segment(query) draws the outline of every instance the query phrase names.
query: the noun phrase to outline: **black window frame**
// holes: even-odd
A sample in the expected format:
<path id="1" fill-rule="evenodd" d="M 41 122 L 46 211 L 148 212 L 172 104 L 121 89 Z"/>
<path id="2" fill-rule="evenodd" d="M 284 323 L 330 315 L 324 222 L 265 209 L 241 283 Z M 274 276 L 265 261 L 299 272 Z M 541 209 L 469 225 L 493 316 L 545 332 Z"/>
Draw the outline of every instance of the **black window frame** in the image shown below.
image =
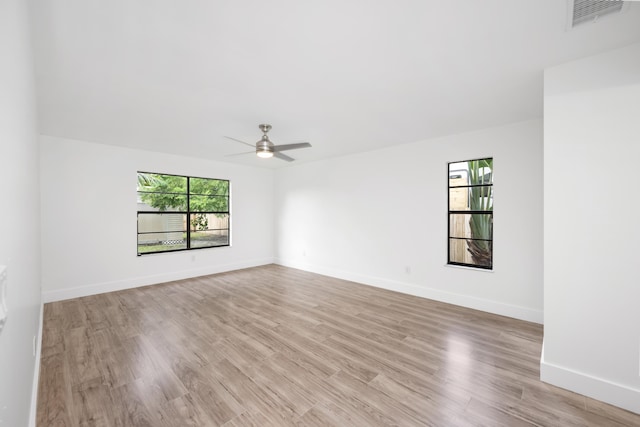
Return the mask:
<path id="1" fill-rule="evenodd" d="M 476 269 L 489 270 L 493 270 L 494 264 L 494 257 L 493 234 L 494 230 L 493 213 L 493 187 L 494 183 L 493 176 L 493 157 L 485 157 L 459 161 L 447 162 L 447 226 L 448 230 L 447 237 L 447 265 L 462 266 Z M 452 219 L 452 215 L 475 215 L 489 215 L 490 225 L 490 235 L 488 239 L 478 238 L 454 237 L 451 230 Z M 471 263 L 452 261 L 451 256 L 451 240 L 479 241 L 485 241 L 489 243 L 490 251 L 490 264 L 486 265 Z M 472 184 L 469 172 L 467 169 L 467 185 L 451 185 L 451 164 L 466 163 L 477 161 L 484 161 L 491 160 L 491 178 L 490 183 Z M 487 188 L 487 193 L 484 189 L 480 193 L 491 194 L 491 210 L 459 210 L 451 209 L 451 190 L 457 188 L 466 188 L 470 189 L 468 198 L 471 199 L 471 188 L 483 188 Z M 470 207 L 470 200 L 467 205 Z"/>
<path id="2" fill-rule="evenodd" d="M 181 252 L 194 250 L 218 248 L 231 246 L 231 183 L 229 179 L 210 178 L 166 173 L 160 172 L 151 172 L 137 171 L 138 175 L 142 174 L 170 176 L 186 179 L 186 188 L 185 193 L 172 193 L 168 192 L 163 194 L 175 194 L 184 195 L 186 199 L 186 210 L 137 210 L 137 221 L 136 248 L 137 256 L 165 253 Z M 178 232 L 178 230 L 172 231 L 163 230 L 159 231 L 150 231 L 140 232 L 140 214 L 146 215 L 159 214 L 166 214 L 185 215 L 186 221 L 186 230 L 180 230 L 180 232 L 184 232 L 186 236 L 186 247 L 182 248 L 145 252 L 140 252 L 139 236 L 142 234 L 156 234 L 172 232 Z M 191 216 L 197 214 L 221 214 L 227 216 L 227 229 L 208 229 L 205 231 L 227 230 L 227 243 L 219 245 L 192 247 L 190 226 L 191 222 Z M 220 211 L 211 211 L 191 210 L 191 205 L 190 200 L 192 196 L 204 196 L 199 194 L 191 194 L 190 185 L 192 179 L 196 179 L 216 181 L 222 181 L 227 183 L 227 195 L 203 195 L 209 197 L 226 197 L 226 210 Z M 137 190 L 135 194 L 145 193 Z"/>

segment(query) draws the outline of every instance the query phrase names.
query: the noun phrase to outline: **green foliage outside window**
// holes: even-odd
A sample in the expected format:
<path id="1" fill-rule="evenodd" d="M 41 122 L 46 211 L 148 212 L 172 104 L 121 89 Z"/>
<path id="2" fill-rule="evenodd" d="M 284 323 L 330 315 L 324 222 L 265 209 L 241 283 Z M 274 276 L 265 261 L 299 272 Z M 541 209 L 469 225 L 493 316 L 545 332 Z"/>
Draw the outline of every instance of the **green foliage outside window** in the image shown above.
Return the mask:
<path id="1" fill-rule="evenodd" d="M 470 193 L 469 202 L 471 211 L 493 211 L 493 189 L 492 185 L 493 158 L 468 161 L 469 179 L 471 185 L 484 185 L 479 187 L 470 187 Z M 469 222 L 472 240 L 468 240 L 468 249 L 476 265 L 492 265 L 492 243 L 490 240 L 492 237 L 492 215 L 471 215 Z"/>
<path id="2" fill-rule="evenodd" d="M 203 178 L 188 178 L 184 176 L 167 175 L 138 172 L 138 191 L 142 202 L 162 212 L 169 211 L 190 211 L 192 214 L 190 222 L 193 231 L 208 229 L 207 213 L 214 213 L 227 214 L 229 210 L 229 181 Z"/>

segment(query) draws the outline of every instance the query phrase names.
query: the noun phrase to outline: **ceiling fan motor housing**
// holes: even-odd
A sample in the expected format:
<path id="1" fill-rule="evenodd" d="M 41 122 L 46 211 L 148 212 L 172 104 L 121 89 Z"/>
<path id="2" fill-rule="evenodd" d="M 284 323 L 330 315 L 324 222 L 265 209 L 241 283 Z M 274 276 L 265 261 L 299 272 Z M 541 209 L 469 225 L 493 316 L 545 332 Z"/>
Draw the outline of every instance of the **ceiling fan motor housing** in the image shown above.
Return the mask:
<path id="1" fill-rule="evenodd" d="M 256 153 L 265 153 L 263 152 L 274 153 L 274 148 L 273 150 L 274 145 L 268 138 L 266 134 L 262 136 L 261 140 L 256 143 Z"/>

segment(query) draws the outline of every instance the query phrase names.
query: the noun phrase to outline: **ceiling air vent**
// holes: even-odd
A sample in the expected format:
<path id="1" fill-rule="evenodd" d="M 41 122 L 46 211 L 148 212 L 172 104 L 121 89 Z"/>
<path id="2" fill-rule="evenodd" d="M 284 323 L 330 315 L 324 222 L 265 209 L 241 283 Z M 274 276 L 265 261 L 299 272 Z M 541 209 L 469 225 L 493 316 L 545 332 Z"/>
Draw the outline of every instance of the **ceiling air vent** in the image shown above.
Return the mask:
<path id="1" fill-rule="evenodd" d="M 620 0 L 569 0 L 570 10 L 570 28 L 586 22 L 595 22 L 603 16 L 623 11 L 627 2 Z"/>

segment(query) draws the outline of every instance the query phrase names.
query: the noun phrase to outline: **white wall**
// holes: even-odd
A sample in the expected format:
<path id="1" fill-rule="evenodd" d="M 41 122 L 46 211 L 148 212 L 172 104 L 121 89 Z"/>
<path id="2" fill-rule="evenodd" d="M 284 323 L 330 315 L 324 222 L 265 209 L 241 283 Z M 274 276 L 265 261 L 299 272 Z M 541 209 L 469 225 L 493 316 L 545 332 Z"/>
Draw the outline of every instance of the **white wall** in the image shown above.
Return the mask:
<path id="1" fill-rule="evenodd" d="M 41 154 L 43 277 L 43 294 L 45 301 L 50 301 L 213 273 L 274 262 L 273 211 L 273 171 L 198 159 L 51 137 L 41 136 Z M 137 256 L 136 239 L 136 171 L 156 172 L 226 179 L 231 180 L 232 246 L 172 253 Z"/>
<path id="2" fill-rule="evenodd" d="M 544 294 L 545 343 L 541 372 L 543 380 L 640 413 L 640 274 L 638 269 L 640 233 L 640 218 L 637 211 L 640 152 L 640 43 L 629 47 L 551 68 L 545 71 L 544 126 L 545 191 Z"/>
<path id="3" fill-rule="evenodd" d="M 0 177 L 2 200 L 0 204 L 0 264 L 8 267 L 7 301 L 8 309 L 7 323 L 0 335 L 0 426 L 27 426 L 30 418 L 30 403 L 32 399 L 34 373 L 38 366 L 32 350 L 33 340 L 39 331 L 41 302 L 40 287 L 39 189 L 38 184 L 38 145 L 33 68 L 26 1 L 19 0 L 2 0 L 0 4 Z"/>
<path id="4" fill-rule="evenodd" d="M 542 199 L 542 122 L 536 120 L 507 126 L 451 136 L 276 170 L 277 259 L 281 264 L 430 298 L 542 323 Z M 447 162 L 493 156 L 495 165 L 494 272 L 488 272 L 447 266 Z"/>

